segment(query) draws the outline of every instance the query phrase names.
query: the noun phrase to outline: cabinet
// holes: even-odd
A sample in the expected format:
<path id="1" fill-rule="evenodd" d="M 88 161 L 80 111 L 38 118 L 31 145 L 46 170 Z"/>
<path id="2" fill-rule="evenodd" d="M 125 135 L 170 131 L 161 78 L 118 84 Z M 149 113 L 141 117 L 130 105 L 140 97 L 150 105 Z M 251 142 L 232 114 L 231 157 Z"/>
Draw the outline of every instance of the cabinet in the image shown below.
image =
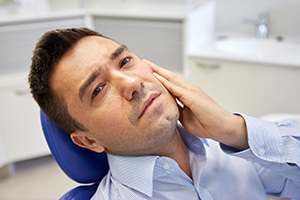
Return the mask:
<path id="1" fill-rule="evenodd" d="M 58 17 L 48 18 L 44 18 L 33 20 L 15 21 L 3 23 L 0 23 L 0 75 L 7 74 L 22 72 L 28 72 L 31 61 L 32 52 L 37 41 L 40 36 L 46 31 L 58 28 L 75 27 L 79 27 L 84 26 L 84 20 L 83 16 L 77 15 L 79 16 L 73 16 Z"/>
<path id="2" fill-rule="evenodd" d="M 300 113 L 300 108 L 299 104 L 300 100 L 300 67 L 279 66 L 275 65 L 259 64 L 250 63 L 207 59 L 195 57 L 190 57 L 188 60 L 189 72 L 189 80 L 203 89 L 224 108 L 231 112 L 240 112 L 258 117 L 270 113 Z"/>
<path id="3" fill-rule="evenodd" d="M 167 19 L 159 19 L 127 18 L 110 17 L 98 16 L 94 16 L 93 20 L 95 29 L 99 32 L 113 39 L 122 44 L 124 44 L 134 53 L 140 57 L 147 59 L 161 66 L 173 71 L 179 72 L 183 72 L 183 20 Z"/>
<path id="4" fill-rule="evenodd" d="M 34 157 L 45 155 L 49 153 L 42 131 L 39 118 L 39 109 L 32 97 L 27 86 L 26 78 L 27 74 L 24 73 L 2 76 L 1 75 L 0 97 L 1 95 L 0 102 L 1 107 L 0 118 L 0 133 L 4 149 L 4 155 L 9 162 L 13 161 L 17 161 Z"/>

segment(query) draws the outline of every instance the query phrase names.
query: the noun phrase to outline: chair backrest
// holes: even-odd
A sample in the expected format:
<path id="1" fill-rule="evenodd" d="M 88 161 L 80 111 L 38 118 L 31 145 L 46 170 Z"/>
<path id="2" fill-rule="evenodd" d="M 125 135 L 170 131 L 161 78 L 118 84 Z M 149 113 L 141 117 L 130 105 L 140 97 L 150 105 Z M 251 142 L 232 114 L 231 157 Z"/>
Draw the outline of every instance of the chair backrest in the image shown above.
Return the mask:
<path id="1" fill-rule="evenodd" d="M 74 144 L 69 135 L 57 126 L 41 111 L 40 114 L 42 127 L 47 143 L 54 158 L 60 167 L 70 178 L 79 183 L 88 183 L 86 184 L 94 183 L 98 184 L 107 173 L 109 169 L 106 153 L 97 153 L 80 147 Z M 96 190 L 95 186 L 90 187 L 86 186 L 81 186 L 74 189 L 73 193 L 75 193 L 75 189 L 78 196 L 81 190 L 84 194 L 86 190 L 90 191 L 92 189 Z M 70 195 L 68 198 L 63 199 L 70 199 Z M 73 191 L 69 191 L 68 194 L 71 192 Z"/>
<path id="2" fill-rule="evenodd" d="M 91 198 L 94 194 L 96 191 L 98 187 L 98 183 L 94 183 L 96 184 L 88 185 L 82 185 L 70 190 L 61 197 L 60 196 L 60 200 L 82 200 L 91 199 Z"/>

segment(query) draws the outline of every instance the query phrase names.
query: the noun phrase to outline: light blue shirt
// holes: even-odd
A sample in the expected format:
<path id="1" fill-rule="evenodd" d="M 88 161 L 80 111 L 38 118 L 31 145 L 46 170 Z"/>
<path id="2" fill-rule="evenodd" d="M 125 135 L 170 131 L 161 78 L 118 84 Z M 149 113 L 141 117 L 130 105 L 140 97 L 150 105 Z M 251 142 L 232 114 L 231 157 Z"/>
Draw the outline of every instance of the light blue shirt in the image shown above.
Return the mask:
<path id="1" fill-rule="evenodd" d="M 107 175 L 100 183 L 97 191 L 94 195 L 92 199 L 126 200 L 143 199 L 168 199 L 189 200 L 198 199 L 207 200 L 258 199 L 260 200 L 267 199 L 267 195 L 286 196 L 300 200 L 300 122 L 292 121 L 286 121 L 278 123 L 266 122 L 258 119 L 243 115 L 246 121 L 250 149 L 243 151 L 239 151 L 211 140 L 205 140 L 188 134 L 183 128 L 179 127 L 180 132 L 189 150 L 190 162 L 192 174 L 192 179 L 187 176 L 173 159 L 166 157 L 152 156 L 134 157 L 118 156 L 108 155 L 110 170 Z"/>

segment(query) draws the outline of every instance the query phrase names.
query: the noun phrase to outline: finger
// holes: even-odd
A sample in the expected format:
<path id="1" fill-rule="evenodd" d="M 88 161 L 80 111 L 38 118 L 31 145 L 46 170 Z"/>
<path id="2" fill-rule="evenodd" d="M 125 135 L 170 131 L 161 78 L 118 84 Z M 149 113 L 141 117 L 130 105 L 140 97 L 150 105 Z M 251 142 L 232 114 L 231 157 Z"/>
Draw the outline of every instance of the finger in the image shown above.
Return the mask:
<path id="1" fill-rule="evenodd" d="M 170 71 L 158 66 L 151 62 L 147 60 L 144 60 L 151 68 L 153 71 L 154 72 L 158 74 L 163 77 L 170 82 L 175 83 L 173 84 L 179 85 L 184 88 L 187 89 L 191 89 L 189 88 L 193 86 L 187 82 L 174 73 Z"/>
<path id="2" fill-rule="evenodd" d="M 181 98 L 186 90 L 183 88 L 167 80 L 167 79 L 156 73 L 153 73 L 153 74 L 164 86 L 171 94 L 179 99 L 181 99 Z"/>
<path id="3" fill-rule="evenodd" d="M 177 76 L 175 73 L 174 73 L 170 71 L 158 66 L 159 65 L 156 65 L 153 63 L 147 60 L 144 60 L 151 68 L 153 71 L 154 72 L 164 77 L 168 80 L 172 82 L 175 82 L 171 80 L 173 80 L 178 77 Z"/>
<path id="4" fill-rule="evenodd" d="M 151 68 L 153 72 L 157 72 L 161 70 L 164 71 L 162 70 L 166 70 L 164 68 L 160 67 L 157 65 L 149 61 L 150 60 L 143 59 L 143 61 L 147 63 Z"/>
<path id="5" fill-rule="evenodd" d="M 153 74 L 164 86 L 164 87 L 184 105 L 188 107 L 191 107 L 194 103 L 195 105 L 195 99 L 198 99 L 200 95 L 197 93 L 201 92 L 201 90 L 196 88 L 193 86 L 183 87 L 182 85 L 175 83 L 173 83 L 168 80 L 164 77 L 156 73 L 153 73 Z"/>
<path id="6" fill-rule="evenodd" d="M 179 85 L 175 84 L 174 84 L 171 82 L 170 82 L 163 77 L 158 74 L 154 73 L 153 73 L 155 77 L 159 80 L 170 93 L 179 100 L 181 104 L 187 107 L 189 107 L 192 105 L 195 98 L 194 99 L 194 95 L 191 91 L 184 88 Z"/>
<path id="7" fill-rule="evenodd" d="M 202 132 L 201 137 L 206 137 L 205 132 L 206 132 L 201 123 L 198 121 L 196 116 L 195 115 L 189 108 L 185 107 L 185 108 L 181 110 L 180 115 L 179 121 L 180 121 L 183 126 L 184 126 L 186 130 L 190 132 L 191 134 L 198 135 L 200 136 L 200 132 L 201 134 Z"/>

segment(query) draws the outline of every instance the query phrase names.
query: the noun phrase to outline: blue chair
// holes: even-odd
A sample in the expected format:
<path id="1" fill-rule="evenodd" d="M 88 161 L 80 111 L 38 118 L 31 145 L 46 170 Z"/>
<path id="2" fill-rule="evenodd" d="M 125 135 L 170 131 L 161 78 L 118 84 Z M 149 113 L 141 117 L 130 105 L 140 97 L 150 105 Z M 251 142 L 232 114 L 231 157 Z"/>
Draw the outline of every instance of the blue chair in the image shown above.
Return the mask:
<path id="1" fill-rule="evenodd" d="M 90 199 L 97 189 L 99 183 L 102 179 L 107 173 L 109 169 L 106 153 L 97 153 L 80 147 L 74 144 L 71 139 L 69 135 L 62 130 L 57 126 L 41 111 L 40 115 L 42 127 L 47 143 L 54 158 L 60 167 L 70 178 L 79 183 L 85 184 L 72 189 L 65 194 L 59 199 L 64 200 Z"/>

